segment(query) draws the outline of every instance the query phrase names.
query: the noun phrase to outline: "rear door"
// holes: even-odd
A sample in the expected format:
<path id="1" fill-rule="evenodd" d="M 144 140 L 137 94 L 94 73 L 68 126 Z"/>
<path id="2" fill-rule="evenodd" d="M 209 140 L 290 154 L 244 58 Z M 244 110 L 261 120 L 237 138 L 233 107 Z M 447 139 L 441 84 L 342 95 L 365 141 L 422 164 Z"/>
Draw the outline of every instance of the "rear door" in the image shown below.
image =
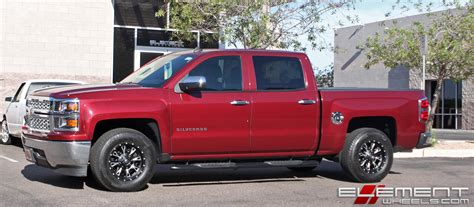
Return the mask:
<path id="1" fill-rule="evenodd" d="M 171 101 L 172 145 L 172 153 L 175 155 L 191 155 L 243 153 L 250 151 L 250 115 L 251 111 L 250 98 L 250 93 L 243 91 L 244 74 L 240 55 L 232 55 L 228 56 L 217 56 L 209 58 L 200 63 L 189 72 L 186 76 L 204 76 L 206 79 L 206 88 L 201 91 L 190 93 L 178 93 L 172 92 L 170 97 Z"/>
<path id="2" fill-rule="evenodd" d="M 314 75 L 303 70 L 303 67 L 311 67 L 306 57 L 270 56 L 252 56 L 254 77 L 253 80 L 256 85 L 256 91 L 252 93 L 252 113 L 251 136 L 251 147 L 253 152 L 290 152 L 314 150 L 316 148 L 319 135 L 319 99 L 314 84 Z"/>

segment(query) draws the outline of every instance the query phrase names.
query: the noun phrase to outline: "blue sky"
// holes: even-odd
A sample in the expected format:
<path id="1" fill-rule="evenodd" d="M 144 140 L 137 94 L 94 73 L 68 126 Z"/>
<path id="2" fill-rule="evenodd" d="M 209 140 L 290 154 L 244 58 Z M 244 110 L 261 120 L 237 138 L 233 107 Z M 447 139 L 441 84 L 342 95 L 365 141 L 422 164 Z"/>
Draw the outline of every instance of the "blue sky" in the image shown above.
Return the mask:
<path id="1" fill-rule="evenodd" d="M 363 0 L 357 3 L 356 2 L 355 10 L 349 11 L 344 11 L 344 14 L 357 15 L 359 18 L 359 22 L 354 24 L 346 23 L 343 27 L 355 25 L 359 25 L 374 22 L 390 19 L 419 14 L 421 13 L 415 9 L 411 9 L 407 11 L 400 10 L 400 9 L 392 11 L 390 16 L 386 18 L 385 14 L 389 11 L 391 11 L 392 5 L 395 5 L 396 0 Z M 308 49 L 307 53 L 314 67 L 318 69 L 327 68 L 333 63 L 334 59 L 334 52 L 330 50 L 318 51 L 312 51 L 308 45 Z M 334 44 L 334 29 L 341 27 L 335 23 L 340 19 L 343 19 L 342 13 L 338 18 L 338 16 L 327 18 L 323 18 L 325 19 L 323 23 L 328 23 L 333 25 L 331 29 L 326 32 L 322 37 L 329 43 Z M 432 7 L 432 11 L 437 11 L 445 9 L 439 1 L 432 1 L 437 3 Z M 304 42 L 306 42 L 303 37 L 301 40 L 303 44 L 310 45 Z M 295 1 L 298 3 L 299 1 Z"/>

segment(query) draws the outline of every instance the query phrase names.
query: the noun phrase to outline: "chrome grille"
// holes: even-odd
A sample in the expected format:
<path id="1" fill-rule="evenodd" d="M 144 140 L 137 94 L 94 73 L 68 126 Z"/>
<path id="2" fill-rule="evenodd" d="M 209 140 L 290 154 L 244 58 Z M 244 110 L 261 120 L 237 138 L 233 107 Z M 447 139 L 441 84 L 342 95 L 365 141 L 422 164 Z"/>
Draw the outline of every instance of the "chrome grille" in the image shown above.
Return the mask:
<path id="1" fill-rule="evenodd" d="M 49 116 L 45 117 L 33 116 L 26 116 L 28 117 L 26 121 L 27 121 L 27 124 L 31 129 L 36 130 L 49 131 L 50 129 L 50 120 Z"/>
<path id="2" fill-rule="evenodd" d="M 35 111 L 39 110 L 40 111 L 49 111 L 51 108 L 51 101 L 46 99 L 39 99 L 31 98 L 33 99 L 29 99 L 27 105 L 31 110 Z"/>

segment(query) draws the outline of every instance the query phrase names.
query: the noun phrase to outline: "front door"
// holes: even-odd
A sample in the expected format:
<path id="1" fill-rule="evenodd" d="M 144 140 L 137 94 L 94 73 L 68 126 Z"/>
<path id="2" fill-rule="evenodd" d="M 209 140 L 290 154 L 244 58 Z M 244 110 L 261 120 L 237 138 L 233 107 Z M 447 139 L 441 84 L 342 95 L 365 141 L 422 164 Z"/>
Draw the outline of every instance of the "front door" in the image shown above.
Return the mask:
<path id="1" fill-rule="evenodd" d="M 21 109 L 25 110 L 24 106 L 26 100 L 22 97 L 26 89 L 24 89 L 25 83 L 22 83 L 15 94 L 15 95 L 12 99 L 12 101 L 7 108 L 6 114 L 9 132 L 15 136 L 19 136 L 21 132 L 21 128 L 22 118 L 24 117 L 20 117 L 20 112 Z"/>
<path id="2" fill-rule="evenodd" d="M 241 56 L 218 56 L 212 57 L 198 64 L 186 77 L 191 76 L 202 76 L 206 78 L 206 88 L 200 91 L 189 93 L 178 93 L 172 92 L 171 99 L 172 145 L 172 152 L 174 155 L 199 154 L 230 154 L 250 152 L 250 112 L 251 114 L 250 95 L 248 92 L 243 92 L 243 85 Z"/>
<path id="3" fill-rule="evenodd" d="M 319 133 L 319 102 L 317 93 L 313 86 L 309 87 L 305 79 L 312 78 L 313 74 L 305 74 L 302 68 L 302 64 L 299 58 L 292 57 L 254 56 L 252 60 L 254 67 L 257 91 L 252 93 L 252 117 L 251 134 L 252 152 L 285 152 L 308 151 L 316 147 Z"/>

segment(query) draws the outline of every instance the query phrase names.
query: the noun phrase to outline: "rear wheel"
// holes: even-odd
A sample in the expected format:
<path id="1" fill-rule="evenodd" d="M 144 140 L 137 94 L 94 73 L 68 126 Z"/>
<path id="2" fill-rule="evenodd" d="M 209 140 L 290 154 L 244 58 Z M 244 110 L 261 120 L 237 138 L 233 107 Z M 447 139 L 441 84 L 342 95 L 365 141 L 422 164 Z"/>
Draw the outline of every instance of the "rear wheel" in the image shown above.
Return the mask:
<path id="1" fill-rule="evenodd" d="M 0 143 L 6 145 L 12 144 L 11 143 L 11 138 L 9 134 L 7 123 L 7 120 L 5 119 L 1 122 L 0 129 Z"/>
<path id="2" fill-rule="evenodd" d="M 140 132 L 132 129 L 124 128 L 117 128 L 109 131 L 102 135 L 92 147 L 90 159 L 90 165 L 93 176 L 102 186 L 112 191 L 135 191 L 143 189 L 153 176 L 153 171 L 156 160 L 156 154 L 154 146 L 150 139 Z"/>
<path id="3" fill-rule="evenodd" d="M 380 182 L 389 172 L 393 162 L 393 147 L 389 139 L 386 134 L 379 130 L 371 128 L 361 128 L 350 133 L 347 138 L 344 148 L 340 154 L 340 163 L 342 167 L 350 176 L 354 180 L 358 182 Z"/>

